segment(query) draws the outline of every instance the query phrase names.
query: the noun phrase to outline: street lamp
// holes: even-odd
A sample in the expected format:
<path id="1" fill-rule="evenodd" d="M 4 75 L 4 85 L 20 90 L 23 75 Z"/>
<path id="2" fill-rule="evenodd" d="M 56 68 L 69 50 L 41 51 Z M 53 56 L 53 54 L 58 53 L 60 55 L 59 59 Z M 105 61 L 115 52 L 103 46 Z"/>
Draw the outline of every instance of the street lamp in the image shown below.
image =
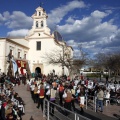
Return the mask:
<path id="1" fill-rule="evenodd" d="M 62 45 L 63 49 L 63 57 L 62 68 L 62 74 L 64 77 L 64 45 Z"/>
<path id="2" fill-rule="evenodd" d="M 101 81 L 101 80 L 103 73 L 104 72 L 100 71 L 100 83 Z"/>
<path id="3" fill-rule="evenodd" d="M 100 83 L 101 81 L 101 70 L 100 72 Z"/>

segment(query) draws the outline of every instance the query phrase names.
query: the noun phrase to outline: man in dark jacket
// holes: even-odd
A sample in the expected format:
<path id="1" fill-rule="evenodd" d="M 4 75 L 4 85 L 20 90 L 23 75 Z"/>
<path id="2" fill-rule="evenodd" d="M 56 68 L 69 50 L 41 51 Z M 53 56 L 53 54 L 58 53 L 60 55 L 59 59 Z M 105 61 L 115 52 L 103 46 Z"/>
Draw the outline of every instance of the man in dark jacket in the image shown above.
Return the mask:
<path id="1" fill-rule="evenodd" d="M 0 119 L 2 120 L 6 120 L 5 113 L 5 104 L 3 103 L 1 107 L 0 114 Z"/>

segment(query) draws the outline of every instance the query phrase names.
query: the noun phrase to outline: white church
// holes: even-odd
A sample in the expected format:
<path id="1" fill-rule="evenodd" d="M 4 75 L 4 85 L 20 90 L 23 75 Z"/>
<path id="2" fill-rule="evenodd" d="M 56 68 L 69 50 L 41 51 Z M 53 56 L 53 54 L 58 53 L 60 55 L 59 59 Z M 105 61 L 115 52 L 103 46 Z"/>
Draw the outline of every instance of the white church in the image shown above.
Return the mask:
<path id="1" fill-rule="evenodd" d="M 63 69 L 61 64 L 55 65 L 49 64 L 49 62 L 46 62 L 45 58 L 43 57 L 46 53 L 49 54 L 50 54 L 51 51 L 56 50 L 60 51 L 61 49 L 61 55 L 64 56 L 62 51 L 63 47 L 63 46 L 67 46 L 68 50 L 69 48 L 69 53 L 68 53 L 72 58 L 73 54 L 73 49 L 64 42 L 56 38 L 54 33 L 51 34 L 51 32 L 49 28 L 47 26 L 47 17 L 48 17 L 45 10 L 41 7 L 37 7 L 36 11 L 32 16 L 33 21 L 33 25 L 31 29 L 29 31 L 27 35 L 23 38 L 14 38 L 10 37 L 4 38 L 0 38 L 0 71 L 5 73 L 6 75 L 9 71 L 10 67 L 13 72 L 13 68 L 9 61 L 8 58 L 8 56 L 13 56 L 15 61 L 16 61 L 18 68 L 19 75 L 20 74 L 25 74 L 27 70 L 30 73 L 41 73 L 47 75 L 53 72 L 54 69 L 56 75 L 62 75 L 63 73 Z M 64 74 L 69 75 L 68 69 L 64 66 Z"/>

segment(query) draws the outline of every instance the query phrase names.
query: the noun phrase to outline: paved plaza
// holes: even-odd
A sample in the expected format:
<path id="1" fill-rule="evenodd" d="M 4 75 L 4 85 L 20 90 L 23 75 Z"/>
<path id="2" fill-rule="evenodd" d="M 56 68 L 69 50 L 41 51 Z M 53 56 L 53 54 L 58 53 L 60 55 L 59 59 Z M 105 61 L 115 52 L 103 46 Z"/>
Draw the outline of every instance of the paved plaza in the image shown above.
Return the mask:
<path id="1" fill-rule="evenodd" d="M 36 108 L 37 104 L 35 104 L 31 98 L 31 96 L 30 92 L 26 90 L 26 85 L 25 87 L 22 83 L 22 85 L 14 87 L 14 90 L 21 96 L 19 97 L 23 97 L 22 98 L 25 102 L 25 115 L 22 116 L 23 120 L 30 120 L 31 116 L 32 116 L 34 120 L 45 120 L 45 118 L 43 118 L 43 115 L 41 109 L 38 109 Z"/>

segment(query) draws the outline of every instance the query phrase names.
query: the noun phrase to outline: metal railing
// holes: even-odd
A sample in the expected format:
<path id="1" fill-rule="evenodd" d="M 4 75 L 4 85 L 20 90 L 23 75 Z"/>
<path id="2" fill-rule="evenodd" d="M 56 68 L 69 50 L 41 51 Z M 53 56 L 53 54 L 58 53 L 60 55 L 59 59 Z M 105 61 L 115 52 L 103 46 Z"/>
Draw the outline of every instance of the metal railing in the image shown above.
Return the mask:
<path id="1" fill-rule="evenodd" d="M 61 107 L 61 106 L 49 101 L 46 99 L 44 99 L 43 115 L 44 118 L 45 116 L 47 120 L 51 120 L 49 119 L 55 120 L 53 119 L 58 120 L 64 120 L 62 119 L 67 120 L 92 120 L 88 118 L 77 113 L 64 108 L 65 107 Z"/>
<path id="2" fill-rule="evenodd" d="M 96 101 L 97 101 L 97 97 L 96 96 L 89 96 L 87 95 L 85 96 L 85 108 L 88 109 L 88 106 L 90 107 L 92 107 L 92 110 L 94 110 L 96 112 Z M 90 100 L 88 101 L 88 100 Z M 90 102 L 89 102 L 90 101 Z M 89 105 L 88 105 L 89 104 Z M 91 105 L 90 104 L 91 104 Z"/>
<path id="3" fill-rule="evenodd" d="M 85 97 L 85 108 L 88 109 L 88 107 L 95 111 L 96 113 L 97 100 L 97 96 L 93 96 L 87 95 Z M 105 99 L 104 97 L 103 101 L 105 106 L 108 106 L 106 104 L 106 100 L 110 102 L 108 103 L 111 104 L 112 104 L 110 101 L 113 100 L 114 104 L 116 105 L 120 104 L 120 98 L 110 97 L 112 98 Z"/>

